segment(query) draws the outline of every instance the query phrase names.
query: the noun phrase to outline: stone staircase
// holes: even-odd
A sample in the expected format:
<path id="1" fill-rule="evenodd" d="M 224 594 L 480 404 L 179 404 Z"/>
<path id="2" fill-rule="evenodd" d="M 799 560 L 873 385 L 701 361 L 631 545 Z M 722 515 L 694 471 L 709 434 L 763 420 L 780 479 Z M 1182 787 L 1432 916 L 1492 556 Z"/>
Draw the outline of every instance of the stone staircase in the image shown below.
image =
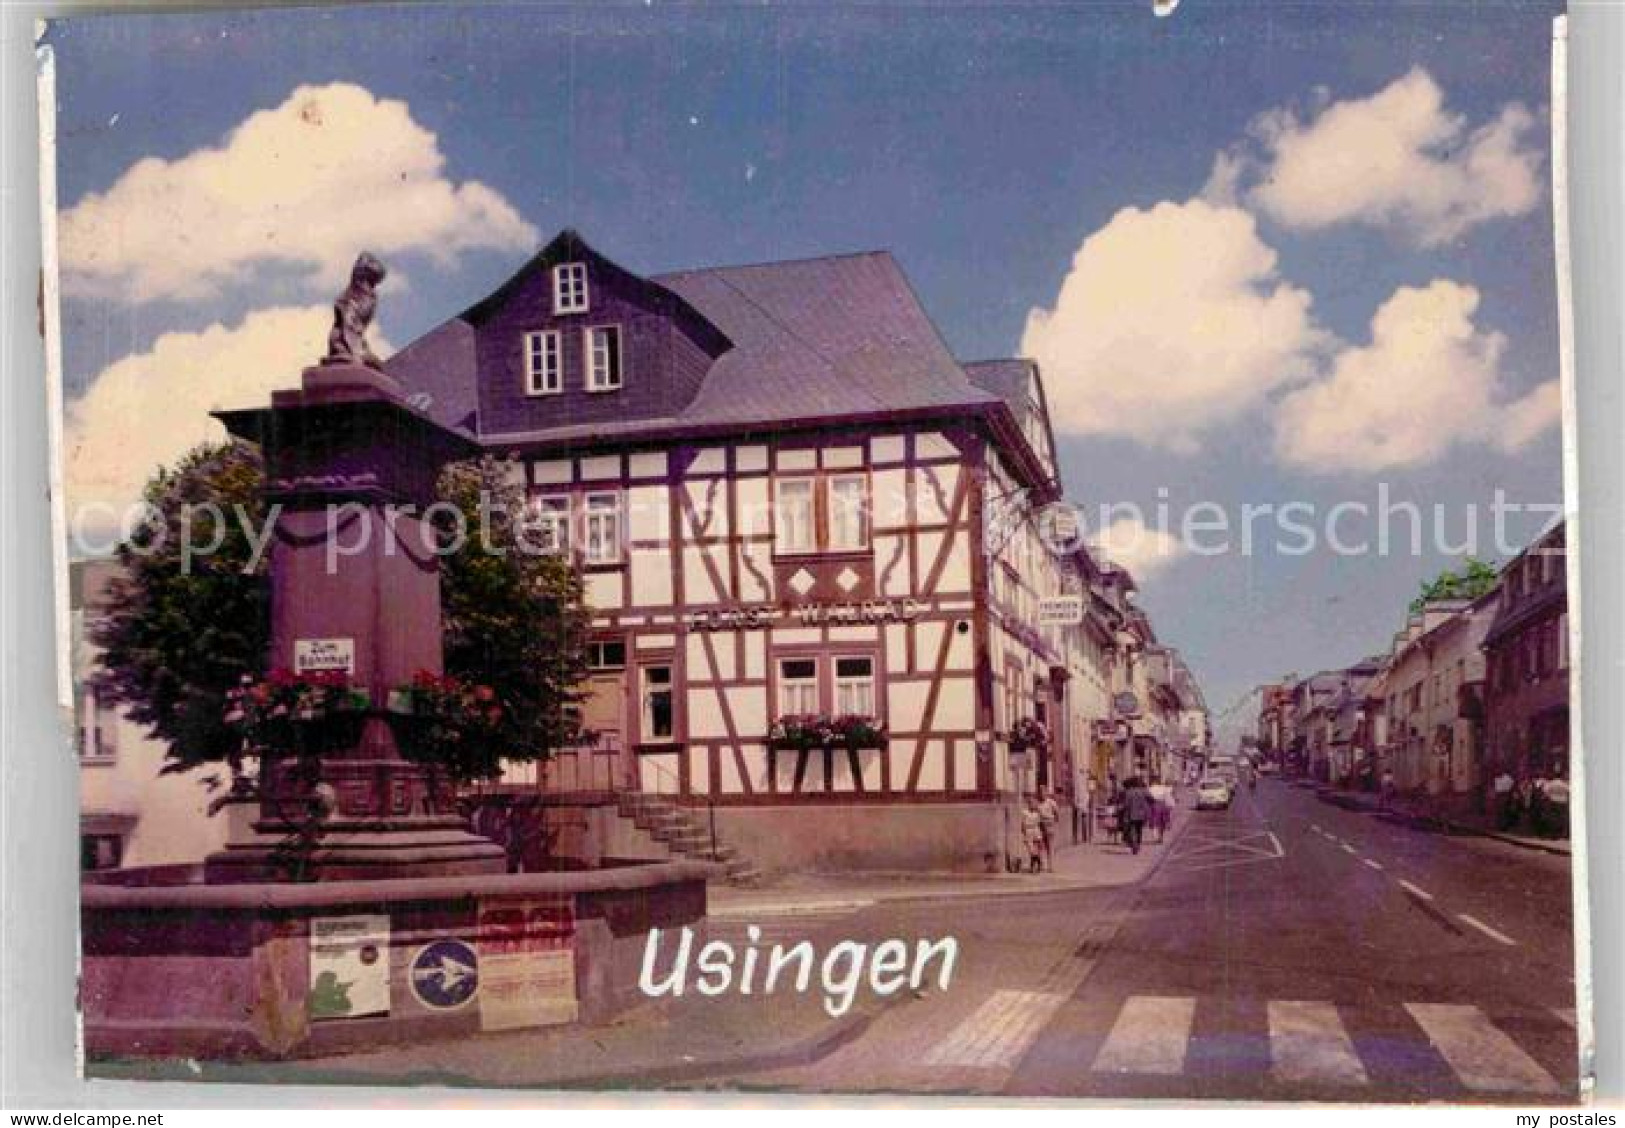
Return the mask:
<path id="1" fill-rule="evenodd" d="M 704 814 L 681 807 L 664 797 L 647 793 L 623 792 L 617 796 L 618 812 L 676 855 L 698 860 L 713 862 L 723 867 L 728 882 L 733 885 L 750 886 L 760 884 L 762 873 L 735 848 L 719 842 L 713 852 L 711 834 Z"/>

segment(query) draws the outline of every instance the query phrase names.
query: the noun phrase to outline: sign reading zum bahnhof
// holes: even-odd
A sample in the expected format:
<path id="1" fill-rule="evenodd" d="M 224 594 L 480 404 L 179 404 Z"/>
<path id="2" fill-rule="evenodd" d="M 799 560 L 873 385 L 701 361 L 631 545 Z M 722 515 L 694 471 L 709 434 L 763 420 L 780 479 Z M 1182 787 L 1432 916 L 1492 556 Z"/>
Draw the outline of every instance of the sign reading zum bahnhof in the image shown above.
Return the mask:
<path id="1" fill-rule="evenodd" d="M 814 603 L 797 605 L 783 612 L 776 605 L 764 604 L 687 612 L 685 619 L 687 626 L 695 630 L 748 630 L 790 625 L 863 624 L 913 621 L 924 609 L 921 601 L 911 598 L 865 600 L 842 603 Z"/>

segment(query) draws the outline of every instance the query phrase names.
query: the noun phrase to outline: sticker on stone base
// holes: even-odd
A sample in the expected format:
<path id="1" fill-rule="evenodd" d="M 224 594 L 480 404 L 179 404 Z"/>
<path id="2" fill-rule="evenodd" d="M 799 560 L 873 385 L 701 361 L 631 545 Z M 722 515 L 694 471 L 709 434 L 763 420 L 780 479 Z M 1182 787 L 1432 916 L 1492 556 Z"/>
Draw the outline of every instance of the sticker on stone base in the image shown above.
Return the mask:
<path id="1" fill-rule="evenodd" d="M 439 1011 L 455 1010 L 467 1005 L 479 990 L 479 960 L 473 947 L 462 940 L 446 939 L 431 942 L 420 949 L 413 960 L 410 971 L 410 984 L 414 997 L 427 1009 Z"/>
<path id="2" fill-rule="evenodd" d="M 389 1014 L 389 959 L 390 917 L 382 914 L 362 914 L 349 916 L 312 918 L 310 924 L 309 993 L 307 1001 L 311 1020 L 323 1020 L 362 1017 Z"/>
<path id="3" fill-rule="evenodd" d="M 479 942 L 482 980 L 479 1006 L 482 1030 L 500 1030 L 570 1023 L 579 1017 L 573 945 L 575 928 L 568 898 L 483 903 L 479 916 Z"/>

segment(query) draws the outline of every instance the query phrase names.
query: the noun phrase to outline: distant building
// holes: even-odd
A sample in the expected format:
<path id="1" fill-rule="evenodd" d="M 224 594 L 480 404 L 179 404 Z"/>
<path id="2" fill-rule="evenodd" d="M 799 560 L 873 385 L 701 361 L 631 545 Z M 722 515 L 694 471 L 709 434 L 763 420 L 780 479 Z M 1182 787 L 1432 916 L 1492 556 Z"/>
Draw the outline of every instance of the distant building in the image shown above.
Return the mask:
<path id="1" fill-rule="evenodd" d="M 88 871 L 131 867 L 192 866 L 226 843 L 228 814 L 209 815 L 214 794 L 205 783 L 211 769 L 161 775 L 167 746 L 111 704 L 97 682 L 97 649 L 89 639 L 91 629 L 104 607 L 109 585 L 120 571 L 111 560 L 77 561 L 70 569 L 70 599 L 76 693 L 75 726 L 80 782 L 80 835 L 82 868 Z"/>
<path id="2" fill-rule="evenodd" d="M 1504 769 L 1515 775 L 1568 774 L 1571 764 L 1569 637 L 1565 559 L 1566 528 L 1560 523 L 1502 568 L 1499 586 L 1500 600 L 1483 641 L 1486 671 L 1483 713 L 1492 773 Z"/>

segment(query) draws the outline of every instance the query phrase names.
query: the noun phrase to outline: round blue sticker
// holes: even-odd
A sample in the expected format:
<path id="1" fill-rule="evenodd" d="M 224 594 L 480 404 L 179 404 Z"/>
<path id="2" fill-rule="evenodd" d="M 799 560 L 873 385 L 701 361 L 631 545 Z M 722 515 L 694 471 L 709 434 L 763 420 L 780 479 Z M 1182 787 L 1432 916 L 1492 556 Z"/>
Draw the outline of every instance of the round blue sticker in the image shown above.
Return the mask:
<path id="1" fill-rule="evenodd" d="M 410 983 L 414 995 L 426 1007 L 439 1010 L 457 1009 L 471 1000 L 478 989 L 478 961 L 476 951 L 468 944 L 460 940 L 447 939 L 432 942 L 421 948 L 411 964 Z"/>

